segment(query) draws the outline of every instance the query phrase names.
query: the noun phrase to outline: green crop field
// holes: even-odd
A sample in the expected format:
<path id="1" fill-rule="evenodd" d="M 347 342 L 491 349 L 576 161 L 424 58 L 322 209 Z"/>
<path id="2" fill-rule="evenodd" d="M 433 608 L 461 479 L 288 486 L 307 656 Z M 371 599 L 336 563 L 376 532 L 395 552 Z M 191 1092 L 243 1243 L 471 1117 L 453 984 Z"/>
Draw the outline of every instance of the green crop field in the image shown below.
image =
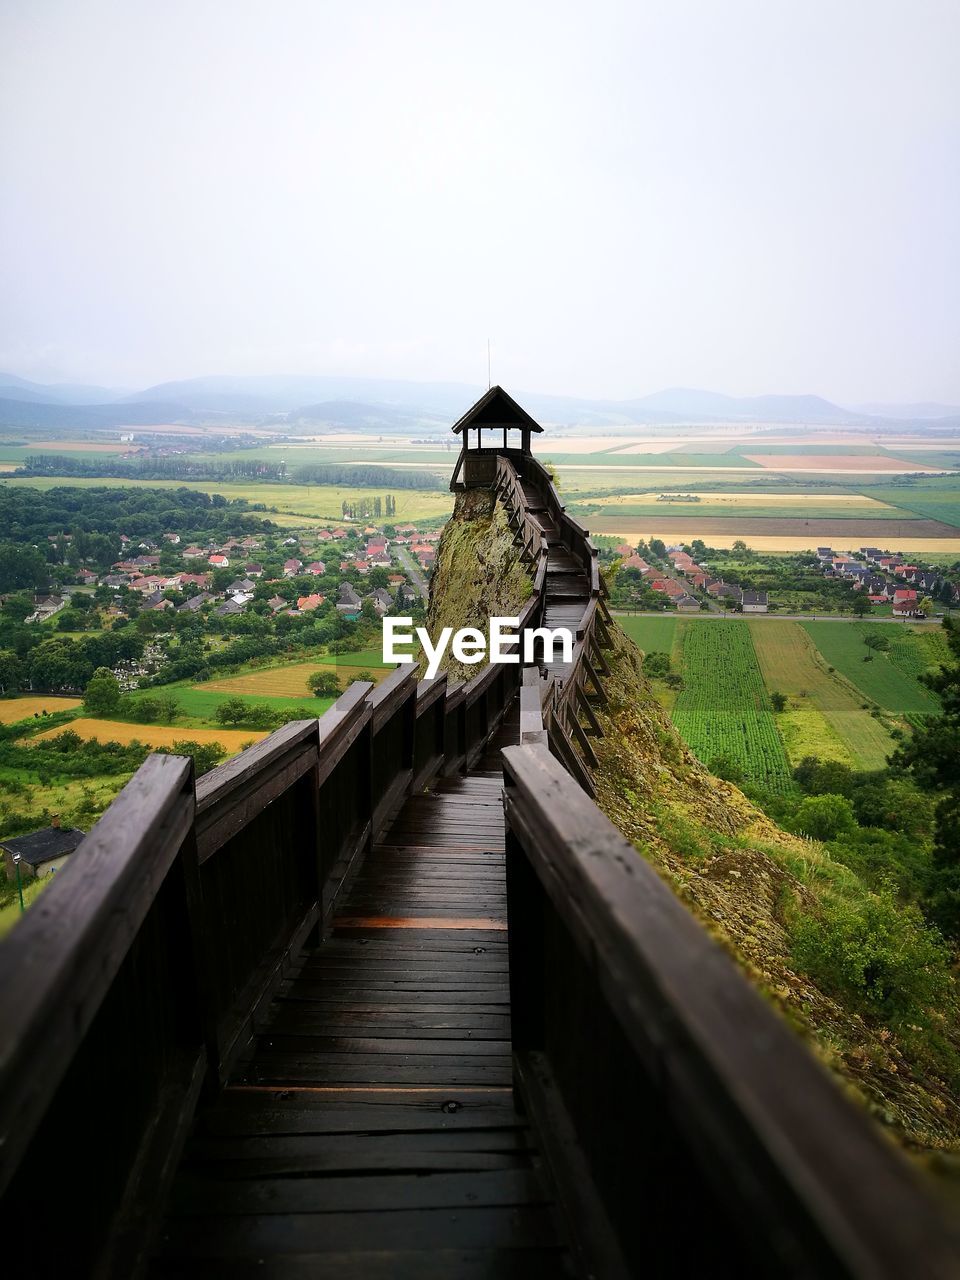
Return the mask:
<path id="1" fill-rule="evenodd" d="M 935 520 L 960 528 L 960 477 L 932 477 L 928 479 L 913 480 L 908 484 L 870 489 L 870 496 L 878 499 L 913 515 Z"/>
<path id="2" fill-rule="evenodd" d="M 645 654 L 654 651 L 671 653 L 678 621 L 674 615 L 666 615 L 662 618 L 645 616 L 620 616 L 616 619 L 622 629 Z"/>
<path id="3" fill-rule="evenodd" d="M 682 632 L 682 654 L 681 671 L 685 684 L 671 712 L 679 732 L 697 756 L 707 764 L 722 754 L 735 760 L 750 780 L 763 784 L 771 790 L 784 791 L 792 786 L 789 764 L 770 705 L 747 623 L 738 621 L 724 623 L 685 621 Z"/>
<path id="4" fill-rule="evenodd" d="M 850 682 L 836 672 L 831 673 L 808 633 L 799 622 L 775 619 L 749 621 L 756 653 L 767 689 L 788 695 L 789 707 L 779 718 L 789 757 L 795 765 L 804 755 L 815 755 L 825 759 L 837 759 L 863 770 L 881 769 L 895 745 L 883 723 L 862 707 L 863 698 Z M 824 626 L 849 627 L 847 623 L 825 623 Z"/>
<path id="5" fill-rule="evenodd" d="M 63 487 L 128 487 L 132 483 L 157 488 L 186 488 L 210 494 L 221 494 L 229 499 L 244 498 L 251 503 L 264 504 L 269 510 L 306 520 L 324 519 L 333 521 L 342 519 L 342 502 L 358 502 L 363 497 L 392 493 L 396 499 L 396 520 L 418 520 L 448 517 L 452 510 L 453 495 L 446 490 L 428 491 L 379 485 L 351 488 L 339 486 L 244 482 L 235 483 L 171 480 L 131 480 L 103 478 L 50 477 L 8 478 L 0 476 L 0 484 L 32 487 L 41 490 Z"/>
<path id="6" fill-rule="evenodd" d="M 837 621 L 814 621 L 801 624 L 808 633 L 827 664 L 834 667 L 868 698 L 886 710 L 896 714 L 917 713 L 936 714 L 939 710 L 939 702 L 935 695 L 920 684 L 915 673 L 918 660 L 914 654 L 907 655 L 906 646 L 917 646 L 918 650 L 924 641 L 905 626 L 899 632 L 890 624 L 883 624 L 881 630 L 891 643 L 890 652 L 873 651 L 864 644 L 864 637 L 877 629 L 870 623 L 849 623 Z M 923 661 L 923 670 L 929 663 Z"/>

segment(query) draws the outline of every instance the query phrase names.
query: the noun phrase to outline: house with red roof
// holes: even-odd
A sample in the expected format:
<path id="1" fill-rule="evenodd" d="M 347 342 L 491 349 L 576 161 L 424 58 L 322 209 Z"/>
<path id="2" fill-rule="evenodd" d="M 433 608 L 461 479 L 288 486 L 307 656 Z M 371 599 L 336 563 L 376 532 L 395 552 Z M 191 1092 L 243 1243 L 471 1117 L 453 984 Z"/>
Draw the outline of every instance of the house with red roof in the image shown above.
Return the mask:
<path id="1" fill-rule="evenodd" d="M 302 613 L 314 610 L 323 604 L 325 597 L 320 594 L 311 594 L 297 599 L 297 610 Z"/>

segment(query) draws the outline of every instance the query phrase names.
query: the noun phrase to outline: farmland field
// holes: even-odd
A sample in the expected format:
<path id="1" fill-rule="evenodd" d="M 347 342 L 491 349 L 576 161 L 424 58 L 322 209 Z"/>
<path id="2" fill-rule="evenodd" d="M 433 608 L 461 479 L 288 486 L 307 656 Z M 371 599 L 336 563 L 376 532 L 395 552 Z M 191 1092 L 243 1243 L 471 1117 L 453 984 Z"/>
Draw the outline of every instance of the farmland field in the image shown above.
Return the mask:
<path id="1" fill-rule="evenodd" d="M 157 480 L 135 480 L 135 485 L 157 488 L 186 488 L 205 493 L 220 494 L 230 499 L 242 498 L 285 514 L 310 519 L 341 520 L 343 501 L 357 502 L 364 498 L 392 493 L 396 500 L 396 520 L 419 520 L 448 517 L 452 509 L 453 495 L 444 489 L 434 491 L 396 488 L 386 485 L 356 487 L 259 483 L 253 482 L 229 483 L 209 481 Z M 0 479 L 0 484 L 31 487 L 42 491 L 58 487 L 128 487 L 132 482 L 126 479 L 90 478 L 13 477 Z"/>
<path id="2" fill-rule="evenodd" d="M 190 740 L 205 743 L 219 742 L 231 754 L 238 752 L 245 745 L 268 736 L 264 731 L 195 728 L 178 725 L 166 726 L 133 724 L 97 718 L 82 717 L 70 722 L 68 728 L 86 740 L 97 739 L 102 742 L 115 741 L 126 745 L 136 740 L 152 747 L 172 747 L 175 741 Z M 52 737 L 64 732 L 63 727 L 51 729 L 32 738 L 32 742 Z"/>
<path id="3" fill-rule="evenodd" d="M 775 791 L 784 791 L 792 786 L 788 761 L 769 702 L 747 623 L 738 620 L 725 624 L 685 621 L 682 634 L 682 675 L 685 683 L 671 712 L 678 731 L 698 757 L 707 765 L 721 754 L 735 760 L 748 778 Z"/>
<path id="4" fill-rule="evenodd" d="M 795 766 L 806 754 L 844 762 L 859 770 L 882 769 L 895 744 L 884 724 L 863 708 L 863 695 L 837 672 L 832 674 L 801 623 L 780 619 L 705 621 L 671 617 L 618 617 L 617 622 L 641 649 L 672 652 L 674 665 L 684 677 L 687 687 L 679 700 L 658 689 L 659 700 L 670 710 L 685 739 L 682 715 L 689 702 L 688 690 L 695 686 L 695 693 L 703 681 L 712 681 L 728 713 L 736 712 L 738 695 L 724 675 L 722 656 L 707 665 L 690 663 L 689 630 L 715 629 L 721 656 L 730 645 L 737 649 L 736 633 L 746 627 L 752 640 L 755 655 L 767 694 L 776 691 L 788 695 L 788 709 L 776 715 L 766 712 L 782 738 L 788 761 Z M 916 637 L 922 645 L 937 645 L 939 631 Z M 853 625 L 825 623 L 837 627 Z"/>
<path id="5" fill-rule="evenodd" d="M 659 651 L 671 653 L 678 622 L 677 616 L 667 615 L 662 618 L 643 616 L 618 616 L 617 622 L 630 639 L 645 653 Z"/>
<path id="6" fill-rule="evenodd" d="M 306 680 L 317 671 L 332 671 L 338 675 L 342 688 L 362 670 L 367 670 L 375 682 L 388 675 L 395 668 L 384 666 L 380 652 L 371 651 L 366 654 L 355 654 L 329 657 L 315 662 L 303 662 L 267 668 L 209 681 L 193 688 L 197 691 L 221 693 L 225 695 L 247 695 L 259 698 L 309 700 L 313 697 Z"/>
<path id="7" fill-rule="evenodd" d="M 921 645 L 922 639 L 905 628 L 897 638 L 893 632 L 888 636 L 893 646 L 890 652 L 873 652 L 864 643 L 864 637 L 876 629 L 869 623 L 845 623 L 830 621 L 813 621 L 801 623 L 827 663 L 833 666 L 866 696 L 888 711 L 898 714 L 911 713 L 936 714 L 939 710 L 939 701 L 932 692 L 924 688 L 911 671 L 912 657 L 906 657 L 902 646 Z M 890 628 L 885 627 L 883 633 L 886 637 Z M 872 655 L 872 661 L 863 660 Z"/>
<path id="8" fill-rule="evenodd" d="M 847 681 L 828 670 L 810 635 L 798 621 L 763 619 L 749 622 L 757 656 L 768 690 L 784 693 L 790 700 L 790 709 L 779 716 L 790 760 L 796 764 L 803 755 L 814 754 L 823 758 L 844 759 L 843 752 L 837 750 L 837 743 L 848 754 L 854 767 L 864 770 L 882 769 L 895 744 L 883 724 L 862 708 L 863 697 Z M 815 739 L 816 717 L 801 713 L 811 709 L 821 718 L 824 735 L 823 749 L 809 750 Z M 850 628 L 853 624 L 828 622 L 820 625 L 838 630 Z"/>
<path id="9" fill-rule="evenodd" d="M 303 708 L 306 716 L 321 715 L 334 699 L 316 699 L 309 692 L 293 697 L 262 695 L 250 696 L 249 689 L 225 688 L 218 690 L 211 689 L 209 684 L 195 685 L 180 683 L 163 686 L 161 690 L 144 690 L 142 696 L 150 696 L 158 692 L 177 701 L 181 716 L 171 726 L 181 738 L 193 736 L 194 729 L 219 728 L 216 717 L 219 707 L 230 697 L 243 696 L 255 705 L 262 705 L 276 711 L 293 712 Z M 141 695 L 134 693 L 123 700 L 121 708 L 132 713 L 135 704 Z M 132 727 L 148 727 L 138 723 Z"/>
<path id="10" fill-rule="evenodd" d="M 80 699 L 48 695 L 46 696 L 26 696 L 0 700 L 0 724 L 10 724 L 43 713 L 52 714 L 76 709 L 82 704 Z"/>

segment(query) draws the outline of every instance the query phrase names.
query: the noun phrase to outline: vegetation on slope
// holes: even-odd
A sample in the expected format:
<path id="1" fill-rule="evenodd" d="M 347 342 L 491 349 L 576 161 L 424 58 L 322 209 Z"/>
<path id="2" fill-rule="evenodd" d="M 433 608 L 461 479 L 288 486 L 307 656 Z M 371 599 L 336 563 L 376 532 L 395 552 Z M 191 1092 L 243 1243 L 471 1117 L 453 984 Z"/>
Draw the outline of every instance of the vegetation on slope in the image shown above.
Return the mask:
<path id="1" fill-rule="evenodd" d="M 960 1144 L 960 1019 L 950 956 L 939 934 L 929 927 L 898 885 L 831 854 L 823 842 L 783 831 L 731 783 L 713 776 L 684 744 L 651 689 L 637 647 L 614 624 L 606 709 L 596 708 L 605 735 L 594 742 L 600 761 L 596 776 L 600 806 L 856 1096 L 907 1144 L 919 1150 L 955 1150 Z M 489 494 L 475 491 L 458 499 L 457 510 L 441 541 L 429 622 L 433 634 L 441 626 L 485 625 L 488 615 L 515 612 L 530 586 L 516 563 L 502 511 L 492 508 Z"/>
<path id="2" fill-rule="evenodd" d="M 457 494 L 453 518 L 444 529 L 439 545 L 431 585 L 431 597 L 426 624 L 434 643 L 444 627 L 459 628 L 474 627 L 486 633 L 489 617 L 516 617 L 532 591 L 532 583 L 521 561 L 503 508 L 488 490 L 475 489 Z M 442 665 L 451 678 L 471 679 L 481 669 L 477 666 L 467 666 L 454 659 L 448 649 Z"/>
<path id="3" fill-rule="evenodd" d="M 956 991 L 948 953 L 938 934 L 925 925 L 916 907 L 901 900 L 892 886 L 872 887 L 850 867 L 831 857 L 824 844 L 783 832 L 734 786 L 711 775 L 684 745 L 649 689 L 636 648 L 615 626 L 611 674 L 605 685 L 611 704 L 598 712 L 606 735 L 595 745 L 600 761 L 597 779 L 599 804 L 800 1031 L 806 1035 L 822 1057 L 903 1140 L 916 1147 L 950 1149 L 960 1144 L 960 1032 Z"/>

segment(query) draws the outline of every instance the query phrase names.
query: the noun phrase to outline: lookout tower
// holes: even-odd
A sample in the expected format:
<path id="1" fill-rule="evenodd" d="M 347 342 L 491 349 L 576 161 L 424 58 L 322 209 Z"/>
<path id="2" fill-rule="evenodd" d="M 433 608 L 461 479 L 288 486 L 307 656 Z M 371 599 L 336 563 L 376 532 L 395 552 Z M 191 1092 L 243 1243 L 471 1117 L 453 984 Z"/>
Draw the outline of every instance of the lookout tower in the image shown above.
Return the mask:
<path id="1" fill-rule="evenodd" d="M 493 386 L 452 427 L 453 432 L 462 435 L 462 447 L 451 481 L 451 489 L 455 491 L 472 487 L 484 487 L 492 484 L 496 474 L 496 457 L 501 454 L 521 456 L 531 454 L 531 432 L 541 433 L 543 429 L 514 399 L 499 386 Z M 476 431 L 475 445 L 471 448 L 471 434 Z M 512 437 L 507 433 L 520 432 L 520 438 Z"/>

